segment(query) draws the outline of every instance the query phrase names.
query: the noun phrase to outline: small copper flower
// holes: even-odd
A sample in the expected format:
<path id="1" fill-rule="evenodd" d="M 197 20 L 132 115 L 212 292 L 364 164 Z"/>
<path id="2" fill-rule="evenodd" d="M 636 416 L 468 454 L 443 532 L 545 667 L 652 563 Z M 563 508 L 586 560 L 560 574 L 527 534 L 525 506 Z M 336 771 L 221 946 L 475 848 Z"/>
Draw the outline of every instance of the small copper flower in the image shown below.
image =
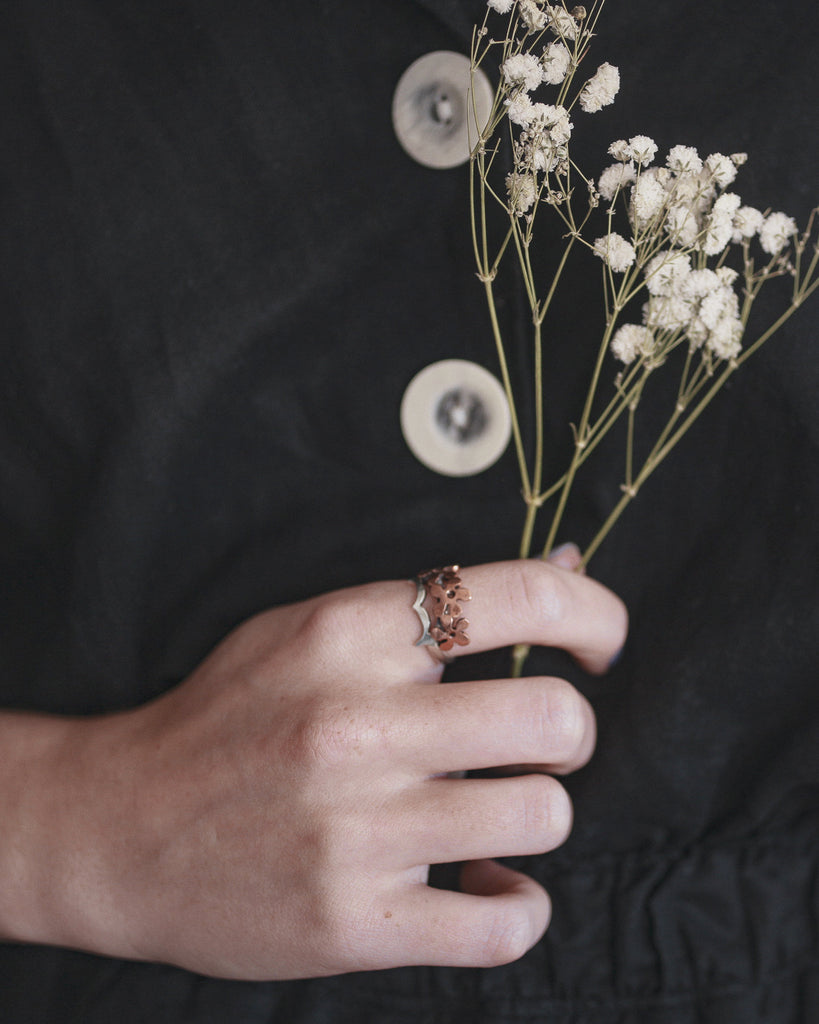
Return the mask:
<path id="1" fill-rule="evenodd" d="M 465 646 L 470 642 L 466 632 L 470 622 L 462 616 L 462 604 L 472 599 L 469 590 L 462 585 L 459 575 L 459 566 L 453 565 L 447 567 L 430 570 L 419 577 L 426 590 L 429 616 L 431 624 L 429 634 L 441 651 L 449 651 L 454 645 Z"/>

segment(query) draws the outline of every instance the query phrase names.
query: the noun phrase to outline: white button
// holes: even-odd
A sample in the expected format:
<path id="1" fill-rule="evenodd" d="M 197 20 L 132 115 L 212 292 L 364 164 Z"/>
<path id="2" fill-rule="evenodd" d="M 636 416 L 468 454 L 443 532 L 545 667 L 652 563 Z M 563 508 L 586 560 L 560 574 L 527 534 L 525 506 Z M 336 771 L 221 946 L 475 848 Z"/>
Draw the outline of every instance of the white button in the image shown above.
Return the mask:
<path id="1" fill-rule="evenodd" d="M 479 69 L 474 74 L 474 104 L 470 96 L 470 61 L 465 55 L 451 51 L 434 51 L 419 58 L 405 71 L 398 83 L 393 97 L 392 116 L 395 133 L 403 148 L 419 163 L 432 168 L 451 168 L 467 161 L 480 132 L 488 121 L 494 97 L 494 92 L 485 74 Z"/>
<path id="2" fill-rule="evenodd" d="M 511 419 L 505 393 L 499 381 L 483 367 L 465 360 L 449 359 L 428 365 L 414 377 L 405 391 L 401 405 L 401 428 L 407 444 L 415 456 L 427 467 L 443 475 L 457 477 L 477 474 L 492 465 L 506 449 L 511 435 Z"/>

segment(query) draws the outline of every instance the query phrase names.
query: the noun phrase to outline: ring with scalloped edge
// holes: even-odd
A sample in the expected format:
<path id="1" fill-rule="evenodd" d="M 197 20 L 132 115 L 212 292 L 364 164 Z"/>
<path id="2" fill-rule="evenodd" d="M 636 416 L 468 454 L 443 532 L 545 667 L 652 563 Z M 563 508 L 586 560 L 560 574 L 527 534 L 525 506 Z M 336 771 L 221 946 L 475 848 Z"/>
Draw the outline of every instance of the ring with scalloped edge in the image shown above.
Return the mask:
<path id="1" fill-rule="evenodd" d="M 454 646 L 467 646 L 471 641 L 466 631 L 470 623 L 462 614 L 462 604 L 472 599 L 469 590 L 463 586 L 459 573 L 461 569 L 457 564 L 435 569 L 418 574 L 412 581 L 416 586 L 416 596 L 413 606 L 421 622 L 422 634 L 414 646 L 425 646 L 436 649 L 435 653 L 444 660 L 451 660 L 450 652 Z"/>

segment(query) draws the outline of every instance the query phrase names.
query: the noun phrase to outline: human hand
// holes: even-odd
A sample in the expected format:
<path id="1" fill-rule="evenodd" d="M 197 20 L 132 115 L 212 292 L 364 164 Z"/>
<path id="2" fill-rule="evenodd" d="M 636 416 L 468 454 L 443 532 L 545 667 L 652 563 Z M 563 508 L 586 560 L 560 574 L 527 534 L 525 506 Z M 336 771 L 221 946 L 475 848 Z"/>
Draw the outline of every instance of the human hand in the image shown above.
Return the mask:
<path id="1" fill-rule="evenodd" d="M 566 792 L 553 776 L 533 771 L 519 777 L 453 778 L 449 773 L 529 763 L 559 775 L 583 765 L 593 752 L 595 728 L 591 707 L 569 683 L 546 677 L 439 685 L 442 663 L 414 644 L 420 632 L 410 584 L 402 580 L 353 588 L 262 613 L 238 627 L 179 687 L 137 710 L 73 723 L 52 763 L 60 780 L 48 803 L 49 828 L 38 830 L 40 859 L 51 868 L 37 883 L 48 893 L 41 916 L 51 930 L 46 940 L 116 956 L 169 962 L 204 974 L 245 979 L 281 979 L 414 964 L 491 966 L 518 958 L 538 940 L 549 922 L 549 897 L 535 881 L 488 858 L 542 853 L 561 844 L 570 830 L 572 811 Z M 452 652 L 461 655 L 523 642 L 566 648 L 589 672 L 602 673 L 625 640 L 626 614 L 620 599 L 594 581 L 572 572 L 570 554 L 550 565 L 535 561 L 500 563 L 464 569 L 460 576 L 473 595 L 469 610 L 471 646 Z M 464 861 L 460 893 L 427 886 L 429 864 Z"/>

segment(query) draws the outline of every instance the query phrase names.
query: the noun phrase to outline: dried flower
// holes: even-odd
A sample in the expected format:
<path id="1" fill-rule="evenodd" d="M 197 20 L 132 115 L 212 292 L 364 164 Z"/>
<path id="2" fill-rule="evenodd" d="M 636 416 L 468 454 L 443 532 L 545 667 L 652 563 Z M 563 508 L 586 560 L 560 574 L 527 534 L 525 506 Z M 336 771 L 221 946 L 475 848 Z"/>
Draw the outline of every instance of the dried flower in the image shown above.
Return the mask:
<path id="1" fill-rule="evenodd" d="M 546 27 L 547 21 L 547 15 L 538 5 L 534 0 L 520 0 L 519 7 L 520 17 L 524 24 L 530 32 L 537 32 L 541 31 Z"/>
<path id="2" fill-rule="evenodd" d="M 715 200 L 712 210 L 714 216 L 730 218 L 732 221 L 735 214 L 741 206 L 741 198 L 738 194 L 726 192 L 721 195 Z"/>
<path id="3" fill-rule="evenodd" d="M 709 330 L 714 330 L 720 321 L 727 317 L 735 319 L 738 315 L 738 299 L 732 288 L 726 285 L 720 285 L 705 295 L 700 304 L 698 314 L 701 320 Z"/>
<path id="4" fill-rule="evenodd" d="M 636 167 L 630 162 L 625 164 L 619 163 L 612 165 L 603 171 L 598 182 L 598 189 L 602 198 L 608 201 L 612 200 L 619 189 L 636 180 Z"/>
<path id="5" fill-rule="evenodd" d="M 720 188 L 725 188 L 736 179 L 737 171 L 736 165 L 731 158 L 718 153 L 715 153 L 708 156 L 705 162 L 705 166 L 709 173 L 712 181 Z"/>
<path id="6" fill-rule="evenodd" d="M 690 257 L 686 253 L 675 250 L 664 250 L 651 259 L 646 266 L 645 271 L 646 287 L 651 295 L 668 295 L 677 289 L 682 281 L 691 271 Z"/>
<path id="7" fill-rule="evenodd" d="M 646 166 L 651 163 L 656 155 L 658 147 L 654 140 L 647 136 L 643 135 L 638 135 L 631 138 L 626 147 L 627 159 L 632 159 L 641 165 Z"/>
<path id="8" fill-rule="evenodd" d="M 629 143 L 625 140 L 617 140 L 610 145 L 607 152 L 616 160 L 626 162 L 631 159 L 631 155 Z"/>
<path id="9" fill-rule="evenodd" d="M 593 77 L 587 81 L 580 95 L 579 102 L 583 110 L 587 112 L 597 112 L 603 107 L 612 103 L 619 89 L 620 79 L 618 68 L 606 62 L 601 65 Z"/>
<path id="10" fill-rule="evenodd" d="M 695 148 L 682 145 L 677 145 L 670 150 L 667 159 L 667 166 L 673 171 L 680 173 L 688 173 L 699 174 L 703 167 L 702 162 Z"/>
<path id="11" fill-rule="evenodd" d="M 719 275 L 713 270 L 706 268 L 693 270 L 685 276 L 680 285 L 680 294 L 689 301 L 701 299 L 718 288 L 722 282 Z"/>
<path id="12" fill-rule="evenodd" d="M 546 9 L 548 14 L 550 30 L 555 34 L 561 37 L 572 41 L 576 39 L 578 31 L 578 26 L 574 18 L 564 8 L 557 6 L 547 5 Z"/>
<path id="13" fill-rule="evenodd" d="M 532 106 L 532 116 L 529 123 L 529 129 L 548 133 L 552 142 L 559 145 L 567 143 L 570 139 L 573 126 L 569 119 L 568 111 L 562 106 L 537 103 Z"/>
<path id="14" fill-rule="evenodd" d="M 696 211 L 687 203 L 676 203 L 669 207 L 666 218 L 665 229 L 670 241 L 676 245 L 688 248 L 694 246 L 700 231 L 699 218 Z"/>
<path id="15" fill-rule="evenodd" d="M 705 220 L 702 234 L 698 241 L 697 246 L 706 256 L 715 256 L 720 254 L 731 241 L 734 229 L 733 224 L 733 219 L 742 202 L 739 196 L 733 193 L 725 193 L 716 199 L 710 213 Z"/>
<path id="16" fill-rule="evenodd" d="M 721 284 L 731 286 L 735 283 L 739 276 L 738 272 L 732 268 L 724 266 L 720 266 L 715 272 Z"/>
<path id="17" fill-rule="evenodd" d="M 607 347 L 621 365 L 610 400 L 603 400 L 599 357 L 588 389 L 583 412 L 573 427 L 575 446 L 568 472 L 544 489 L 540 471 L 545 463 L 543 419 L 539 420 L 531 454 L 520 431 L 515 434 L 516 453 L 527 510 L 520 552 L 530 555 L 538 512 L 554 494 L 557 503 L 542 552 L 548 554 L 556 540 L 575 475 L 617 418 L 628 417 L 622 496 L 584 553 L 587 562 L 633 496 L 733 373 L 773 330 L 762 334 L 743 351 L 743 335 L 753 302 L 766 281 L 787 271 L 793 276 L 792 303 L 773 327 L 784 322 L 819 285 L 819 253 L 807 259 L 807 238 L 801 239 L 792 262 L 780 255 L 797 232 L 795 221 L 783 213 L 763 214 L 729 191 L 746 154 L 711 153 L 703 162 L 695 148 L 677 144 L 668 153 L 664 166 L 656 166 L 657 143 L 646 134 L 613 141 L 607 150 L 614 162 L 595 180 L 582 171 L 570 153 L 573 131 L 570 109 L 594 112 L 612 102 L 620 86 L 619 69 L 603 62 L 578 92 L 574 80 L 593 34 L 603 0 L 593 0 L 590 12 L 543 0 L 487 0 L 490 11 L 512 15 L 505 38 L 479 44 L 480 28 L 472 51 L 475 68 L 491 53 L 502 52 L 490 134 L 472 153 L 473 189 L 472 238 L 479 276 L 487 291 L 495 338 L 503 356 L 502 326 L 495 315 L 494 282 L 500 261 L 516 253 L 526 299 L 531 307 L 536 363 L 544 357 L 542 324 L 570 247 L 576 244 L 603 261 L 606 325 L 597 356 Z M 650 376 L 661 367 L 680 378 L 670 391 L 669 418 L 652 445 L 635 439 L 647 420 L 634 417 Z M 535 259 L 552 248 L 534 245 L 536 228 L 553 212 L 568 246 L 549 285 Z M 508 218 L 505 231 L 496 237 L 485 204 L 498 200 Z M 532 97 L 543 82 L 559 88 L 559 104 L 542 103 Z M 642 294 L 642 323 L 620 323 L 620 316 Z M 758 269 L 747 248 L 755 235 L 771 260 Z M 535 411 L 540 416 L 544 405 L 543 374 L 535 374 Z M 500 148 L 511 130 L 512 172 L 506 174 Z M 506 371 L 503 384 L 514 415 L 517 395 Z M 441 638 L 458 644 L 458 620 L 453 620 L 454 633 Z M 515 673 L 519 674 L 526 652 L 515 656 Z M 591 225 L 606 220 L 594 242 Z M 819 226 L 819 208 L 813 214 L 809 226 Z M 543 44 L 545 31 L 559 38 Z M 615 202 L 625 188 L 627 203 Z M 625 222 L 623 235 L 613 229 Z M 602 200 L 609 209 L 596 210 Z"/>
<path id="18" fill-rule="evenodd" d="M 726 360 L 736 359 L 741 350 L 741 342 L 743 334 L 743 327 L 738 318 L 730 317 L 725 317 L 720 319 L 710 332 L 705 344 L 707 350 L 719 358 Z"/>
<path id="19" fill-rule="evenodd" d="M 617 233 L 612 232 L 598 239 L 594 242 L 594 252 L 615 272 L 623 272 L 635 263 L 636 253 L 633 245 Z"/>
<path id="20" fill-rule="evenodd" d="M 632 188 L 630 208 L 633 222 L 636 226 L 641 228 L 652 222 L 662 210 L 667 200 L 667 195 L 665 190 L 655 178 L 648 176 L 640 176 Z"/>
<path id="21" fill-rule="evenodd" d="M 522 87 L 525 92 L 529 92 L 537 88 L 543 80 L 543 74 L 541 66 L 537 58 L 529 53 L 521 53 L 510 56 L 501 66 L 501 71 L 506 84 L 510 87 Z"/>
<path id="22" fill-rule="evenodd" d="M 522 174 L 515 172 L 507 175 L 506 184 L 511 209 L 517 216 L 521 216 L 529 210 L 535 201 L 536 195 L 536 186 L 532 174 Z"/>
<path id="23" fill-rule="evenodd" d="M 662 295 L 653 295 L 643 307 L 643 316 L 644 322 L 647 327 L 670 332 L 676 332 L 685 329 L 692 319 L 693 313 L 692 304 L 684 299 L 680 293 L 673 293 Z"/>
<path id="24" fill-rule="evenodd" d="M 759 230 L 759 240 L 763 251 L 772 255 L 778 255 L 792 236 L 796 234 L 797 228 L 794 219 L 780 212 L 769 214 L 762 224 Z"/>
<path id="25" fill-rule="evenodd" d="M 732 220 L 727 217 L 711 216 L 706 221 L 704 229 L 697 241 L 696 247 L 707 256 L 719 256 L 730 242 L 733 234 L 733 227 Z"/>
<path id="26" fill-rule="evenodd" d="M 630 364 L 639 356 L 649 356 L 655 348 L 655 339 L 652 331 L 644 326 L 633 324 L 624 324 L 616 332 L 611 342 L 611 351 L 616 358 L 626 365 Z"/>
<path id="27" fill-rule="evenodd" d="M 562 42 L 551 42 L 544 49 L 541 61 L 543 81 L 548 84 L 555 85 L 561 84 L 565 78 L 571 64 L 571 55 Z"/>
<path id="28" fill-rule="evenodd" d="M 527 93 L 522 92 L 512 98 L 506 101 L 507 112 L 510 122 L 521 127 L 526 127 L 532 121 L 534 104 Z"/>
<path id="29" fill-rule="evenodd" d="M 737 243 L 753 237 L 760 229 L 764 220 L 764 216 L 761 211 L 752 207 L 745 206 L 738 209 L 734 215 L 732 242 Z"/>

